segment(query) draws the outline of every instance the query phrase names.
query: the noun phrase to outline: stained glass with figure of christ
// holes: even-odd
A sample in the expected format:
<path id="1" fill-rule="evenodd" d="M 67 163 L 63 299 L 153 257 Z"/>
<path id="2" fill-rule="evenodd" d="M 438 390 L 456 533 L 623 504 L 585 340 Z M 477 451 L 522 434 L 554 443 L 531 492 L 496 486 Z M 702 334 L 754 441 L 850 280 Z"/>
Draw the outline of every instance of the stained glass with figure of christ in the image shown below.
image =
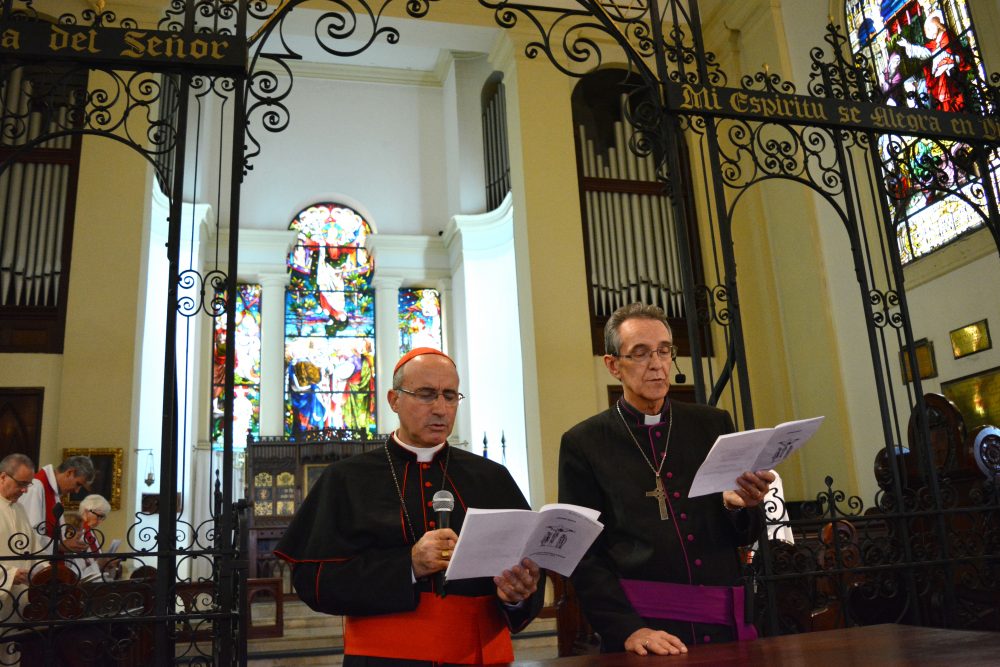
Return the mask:
<path id="1" fill-rule="evenodd" d="M 853 53 L 864 57 L 887 105 L 930 109 L 952 113 L 979 113 L 984 112 L 980 84 L 986 80 L 967 0 L 848 0 L 846 7 L 847 26 Z M 959 142 L 925 139 L 903 136 L 881 136 L 879 143 L 883 175 L 888 194 L 890 211 L 895 221 L 899 254 L 904 265 L 983 225 L 986 203 L 978 168 L 973 162 L 971 148 Z M 990 164 L 991 180 L 996 180 L 999 161 L 994 154 Z"/>
<path id="2" fill-rule="evenodd" d="M 440 292 L 432 289 L 401 288 L 399 292 L 398 303 L 400 342 L 400 356 L 415 348 L 422 347 L 430 347 L 443 350 L 442 331 L 441 304 Z"/>
<path id="3" fill-rule="evenodd" d="M 234 448 L 245 448 L 248 433 L 257 438 L 260 434 L 259 430 L 261 342 L 261 286 L 257 284 L 238 284 L 235 308 L 234 359 L 233 444 Z M 211 439 L 213 449 L 222 450 L 223 444 L 226 338 L 226 316 L 222 314 L 214 319 L 212 357 Z"/>
<path id="4" fill-rule="evenodd" d="M 285 324 L 285 434 L 295 435 L 326 428 L 375 432 L 374 314 L 373 261 L 363 245 L 371 231 L 368 223 L 354 209 L 335 203 L 319 203 L 302 210 L 291 223 L 290 228 L 298 231 L 297 241 L 288 258 L 289 285 L 286 291 Z"/>

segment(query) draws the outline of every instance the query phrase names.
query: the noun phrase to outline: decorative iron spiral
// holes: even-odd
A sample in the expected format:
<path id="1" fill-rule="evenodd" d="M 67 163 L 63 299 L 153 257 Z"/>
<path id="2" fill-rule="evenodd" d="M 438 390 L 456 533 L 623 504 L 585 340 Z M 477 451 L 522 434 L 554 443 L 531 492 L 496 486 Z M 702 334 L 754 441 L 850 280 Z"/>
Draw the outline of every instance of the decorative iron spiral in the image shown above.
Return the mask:
<path id="1" fill-rule="evenodd" d="M 213 317 L 218 317 L 224 313 L 226 305 L 225 293 L 228 280 L 227 274 L 219 270 L 211 270 L 203 276 L 197 271 L 192 268 L 178 273 L 178 286 L 177 313 L 188 318 L 201 312 Z"/>
<path id="2" fill-rule="evenodd" d="M 903 318 L 898 309 L 899 305 L 899 293 L 893 290 L 880 291 L 872 288 L 869 292 L 869 303 L 872 307 L 871 312 L 871 318 L 876 327 L 881 328 L 888 326 L 899 330 L 903 325 Z"/>

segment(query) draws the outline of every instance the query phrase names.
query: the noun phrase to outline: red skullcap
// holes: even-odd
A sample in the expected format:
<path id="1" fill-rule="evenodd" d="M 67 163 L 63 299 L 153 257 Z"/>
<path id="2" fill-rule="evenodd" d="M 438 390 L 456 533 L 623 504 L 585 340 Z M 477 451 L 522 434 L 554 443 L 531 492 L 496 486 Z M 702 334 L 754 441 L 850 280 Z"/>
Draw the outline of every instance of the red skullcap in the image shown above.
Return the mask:
<path id="1" fill-rule="evenodd" d="M 394 368 L 393 372 L 394 374 L 403 366 L 411 360 L 419 356 L 429 354 L 442 356 L 449 360 L 454 366 L 455 363 L 448 355 L 441 351 L 430 347 L 419 347 L 413 349 L 400 358 Z"/>

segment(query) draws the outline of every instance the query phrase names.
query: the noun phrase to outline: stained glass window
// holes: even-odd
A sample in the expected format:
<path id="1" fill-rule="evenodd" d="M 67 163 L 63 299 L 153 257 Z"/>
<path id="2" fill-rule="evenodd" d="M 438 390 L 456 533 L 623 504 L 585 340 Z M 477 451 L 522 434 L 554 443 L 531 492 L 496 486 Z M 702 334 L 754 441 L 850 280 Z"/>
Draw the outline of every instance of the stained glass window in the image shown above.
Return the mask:
<path id="1" fill-rule="evenodd" d="M 400 339 L 400 355 L 404 354 L 412 349 L 424 346 L 442 350 L 441 301 L 439 291 L 432 289 L 401 288 L 399 292 L 398 304 Z"/>
<path id="2" fill-rule="evenodd" d="M 354 210 L 336 203 L 320 203 L 309 207 L 298 214 L 288 228 L 298 231 L 297 241 L 288 259 L 290 283 L 286 293 L 285 324 L 285 434 L 294 435 L 325 428 L 338 428 L 375 433 L 374 320 L 373 260 L 363 246 L 370 231 L 368 223 Z"/>
<path id="3" fill-rule="evenodd" d="M 885 104 L 955 113 L 982 112 L 979 84 L 986 79 L 966 0 L 848 0 L 846 15 L 853 53 L 862 55 L 880 87 Z M 977 167 L 972 160 L 970 147 L 959 142 L 884 135 L 880 140 L 883 175 L 895 224 L 900 258 L 904 264 L 984 225 L 985 199 Z M 996 180 L 998 160 L 991 163 L 991 179 Z"/>
<path id="4" fill-rule="evenodd" d="M 234 369 L 233 448 L 245 448 L 248 431 L 256 438 L 260 436 L 259 429 L 261 343 L 261 286 L 256 284 L 238 284 L 235 308 L 236 328 L 234 334 L 235 345 Z M 214 319 L 211 440 L 214 448 L 221 450 L 223 446 L 226 334 L 226 317 L 224 313 Z"/>

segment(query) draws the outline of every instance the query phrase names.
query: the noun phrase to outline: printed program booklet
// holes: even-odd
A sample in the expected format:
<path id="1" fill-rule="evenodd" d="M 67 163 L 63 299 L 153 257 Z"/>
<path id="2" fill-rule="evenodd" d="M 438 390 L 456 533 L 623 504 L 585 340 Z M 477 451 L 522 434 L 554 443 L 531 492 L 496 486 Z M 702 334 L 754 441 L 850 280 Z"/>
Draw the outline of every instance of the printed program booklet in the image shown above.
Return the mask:
<path id="1" fill-rule="evenodd" d="M 719 436 L 695 475 L 688 496 L 695 497 L 732 490 L 736 487 L 736 479 L 745 471 L 769 470 L 784 460 L 804 444 L 818 429 L 825 417 L 819 417 L 783 423 L 771 428 L 749 430 Z"/>
<path id="2" fill-rule="evenodd" d="M 480 577 L 493 577 L 529 558 L 541 567 L 568 577 L 604 527 L 598 520 L 599 512 L 582 506 L 555 503 L 543 506 L 539 511 L 523 510 L 468 509 L 460 534 L 446 573 L 446 579 L 453 580 Z"/>

